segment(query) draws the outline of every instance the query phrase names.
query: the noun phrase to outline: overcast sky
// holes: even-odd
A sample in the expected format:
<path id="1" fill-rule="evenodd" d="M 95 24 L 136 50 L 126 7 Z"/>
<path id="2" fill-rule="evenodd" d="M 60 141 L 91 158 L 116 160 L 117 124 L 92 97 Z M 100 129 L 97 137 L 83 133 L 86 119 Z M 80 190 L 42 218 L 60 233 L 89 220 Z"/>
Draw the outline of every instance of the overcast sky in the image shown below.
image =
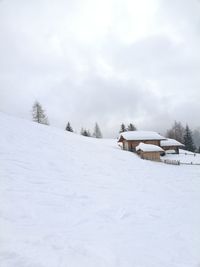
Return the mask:
<path id="1" fill-rule="evenodd" d="M 79 133 L 81 127 L 93 128 L 94 122 L 98 122 L 105 136 L 115 136 L 121 123 L 134 122 L 139 129 L 154 130 L 163 132 L 176 120 L 189 123 L 194 129 L 200 125 L 200 1 L 195 0 L 31 0 L 0 0 L 0 110 L 4 112 L 24 118 L 31 119 L 31 109 L 33 102 L 37 99 L 44 107 L 52 125 L 63 128 L 68 120 Z"/>

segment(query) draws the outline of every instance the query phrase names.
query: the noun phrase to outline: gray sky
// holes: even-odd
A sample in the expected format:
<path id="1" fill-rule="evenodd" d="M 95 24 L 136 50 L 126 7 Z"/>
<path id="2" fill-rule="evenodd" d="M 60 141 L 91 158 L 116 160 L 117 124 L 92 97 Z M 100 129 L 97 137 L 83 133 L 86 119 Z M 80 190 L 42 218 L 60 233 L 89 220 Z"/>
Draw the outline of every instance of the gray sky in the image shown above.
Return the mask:
<path id="1" fill-rule="evenodd" d="M 199 116 L 200 110 L 200 1 L 196 0 L 73 0 L 0 0 L 0 110 L 24 118 L 31 119 L 30 110 L 35 99 L 39 100 L 46 110 L 52 125 L 63 128 L 68 120 L 78 132 L 82 126 L 92 129 L 97 120 L 105 136 L 113 136 L 118 130 L 121 122 L 134 122 L 139 129 L 156 130 L 162 132 L 172 124 L 175 119 L 184 123 L 188 122 L 194 128 L 200 126 Z"/>

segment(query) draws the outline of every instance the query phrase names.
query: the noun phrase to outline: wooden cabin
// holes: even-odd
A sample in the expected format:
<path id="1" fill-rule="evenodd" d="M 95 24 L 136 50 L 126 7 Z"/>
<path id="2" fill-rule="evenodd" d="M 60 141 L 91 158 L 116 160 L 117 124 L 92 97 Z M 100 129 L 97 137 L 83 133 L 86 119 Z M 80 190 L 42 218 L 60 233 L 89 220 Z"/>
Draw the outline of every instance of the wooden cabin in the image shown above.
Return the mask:
<path id="1" fill-rule="evenodd" d="M 160 145 L 166 152 L 168 151 L 175 154 L 179 154 L 179 149 L 182 147 L 184 147 L 184 145 L 176 140 L 172 139 L 165 139 L 167 140 L 162 140 Z"/>
<path id="2" fill-rule="evenodd" d="M 136 152 L 136 148 L 141 142 L 146 144 L 150 144 L 158 146 L 160 146 L 162 140 L 165 140 L 166 138 L 155 132 L 149 131 L 128 131 L 120 134 L 120 136 L 118 142 L 121 142 L 123 150 L 126 150 Z"/>
<path id="3" fill-rule="evenodd" d="M 136 148 L 136 151 L 139 156 L 143 159 L 154 161 L 160 161 L 160 155 L 165 151 L 162 148 L 156 145 L 148 144 L 144 143 L 140 143 Z"/>

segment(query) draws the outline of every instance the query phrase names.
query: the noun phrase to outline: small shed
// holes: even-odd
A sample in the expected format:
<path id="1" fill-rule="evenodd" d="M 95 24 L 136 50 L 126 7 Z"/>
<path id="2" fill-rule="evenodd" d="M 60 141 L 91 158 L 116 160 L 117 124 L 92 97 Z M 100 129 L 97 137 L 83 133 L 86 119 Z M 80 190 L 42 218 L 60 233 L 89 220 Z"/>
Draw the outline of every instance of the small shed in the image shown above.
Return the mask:
<path id="1" fill-rule="evenodd" d="M 143 143 L 150 144 L 154 145 L 159 146 L 161 141 L 166 139 L 166 138 L 155 132 L 151 131 L 128 131 L 120 134 L 118 141 L 122 143 L 122 147 L 124 151 L 125 150 L 136 152 L 136 148 L 141 142 Z"/>
<path id="2" fill-rule="evenodd" d="M 164 151 L 161 147 L 154 145 L 150 144 L 140 143 L 136 148 L 137 154 L 143 159 L 155 161 L 160 161 L 160 156 Z"/>
<path id="3" fill-rule="evenodd" d="M 166 151 L 171 151 L 171 153 L 179 154 L 179 149 L 182 147 L 184 147 L 184 145 L 176 140 L 174 139 L 165 139 L 167 140 L 162 140 L 160 146 Z"/>

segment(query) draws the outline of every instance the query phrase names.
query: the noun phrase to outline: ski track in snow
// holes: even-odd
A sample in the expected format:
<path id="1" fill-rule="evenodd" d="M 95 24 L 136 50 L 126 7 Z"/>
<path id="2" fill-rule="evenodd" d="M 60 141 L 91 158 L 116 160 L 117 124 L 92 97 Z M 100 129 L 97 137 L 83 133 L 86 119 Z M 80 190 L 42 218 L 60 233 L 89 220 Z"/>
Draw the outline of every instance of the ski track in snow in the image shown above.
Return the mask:
<path id="1" fill-rule="evenodd" d="M 57 129 L 14 118 L 0 114 L 0 231 L 0 267 L 7 267 L 175 267 L 200 267 L 200 215 L 199 211 L 200 201 L 200 166 L 176 166 L 142 160 L 132 153 L 120 150 L 117 145 L 116 140 L 100 140 L 84 137 Z"/>

